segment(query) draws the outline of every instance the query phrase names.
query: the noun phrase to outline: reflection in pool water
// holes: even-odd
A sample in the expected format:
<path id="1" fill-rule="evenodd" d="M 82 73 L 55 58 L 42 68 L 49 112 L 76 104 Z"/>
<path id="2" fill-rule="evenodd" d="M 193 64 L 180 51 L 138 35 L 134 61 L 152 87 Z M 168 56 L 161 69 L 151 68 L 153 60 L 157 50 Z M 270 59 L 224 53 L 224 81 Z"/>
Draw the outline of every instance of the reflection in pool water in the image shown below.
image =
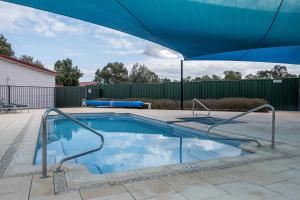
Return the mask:
<path id="1" fill-rule="evenodd" d="M 94 153 L 80 157 L 72 161 L 86 166 L 93 173 L 102 173 L 122 171 L 163 165 L 202 160 L 206 160 L 229 156 L 236 156 L 242 153 L 240 149 L 236 147 L 240 142 L 235 141 L 231 141 L 231 144 L 222 143 L 219 140 L 215 141 L 209 140 L 204 133 L 197 131 L 151 120 L 131 115 L 102 115 L 73 116 L 104 135 L 105 141 L 103 149 Z M 64 157 L 95 148 L 100 142 L 99 137 L 66 119 L 60 118 L 48 119 L 48 144 L 47 148 L 48 152 L 47 158 L 49 163 L 57 163 Z M 41 142 L 39 139 L 35 163 L 40 165 L 41 161 Z M 195 137 L 196 133 L 201 136 Z"/>

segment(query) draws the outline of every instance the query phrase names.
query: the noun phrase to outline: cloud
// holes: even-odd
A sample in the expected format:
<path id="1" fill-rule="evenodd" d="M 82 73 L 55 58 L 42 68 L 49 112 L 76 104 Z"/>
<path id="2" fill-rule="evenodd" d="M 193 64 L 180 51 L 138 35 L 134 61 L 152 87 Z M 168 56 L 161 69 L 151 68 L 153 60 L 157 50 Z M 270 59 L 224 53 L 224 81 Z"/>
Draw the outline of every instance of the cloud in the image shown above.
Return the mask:
<path id="1" fill-rule="evenodd" d="M 178 53 L 174 51 L 159 45 L 152 43 L 149 42 L 149 44 L 147 44 L 145 50 L 143 52 L 144 55 L 156 58 L 161 58 L 172 59 L 176 58 L 178 59 L 182 59 L 182 56 Z"/>
<path id="2" fill-rule="evenodd" d="M 29 32 L 33 31 L 46 37 L 54 37 L 58 35 L 63 33 L 74 34 L 81 34 L 83 31 L 83 24 L 78 22 L 78 20 L 74 20 L 70 18 L 58 16 L 58 15 L 51 14 L 41 11 L 34 9 L 16 5 L 0 1 L 0 32 L 20 33 Z"/>

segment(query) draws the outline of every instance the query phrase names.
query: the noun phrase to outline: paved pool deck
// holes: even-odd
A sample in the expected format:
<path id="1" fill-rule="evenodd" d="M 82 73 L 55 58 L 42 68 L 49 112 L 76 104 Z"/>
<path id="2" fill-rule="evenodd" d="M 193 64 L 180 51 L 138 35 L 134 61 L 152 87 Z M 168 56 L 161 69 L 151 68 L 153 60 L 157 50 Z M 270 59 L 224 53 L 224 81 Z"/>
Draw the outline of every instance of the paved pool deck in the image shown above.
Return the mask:
<path id="1" fill-rule="evenodd" d="M 49 199 L 53 200 L 68 199 L 74 200 L 89 199 L 97 200 L 132 199 L 145 199 L 204 200 L 271 199 L 300 199 L 300 112 L 276 112 L 276 150 L 270 149 L 271 129 L 271 113 L 253 113 L 240 119 L 241 123 L 221 125 L 212 132 L 228 136 L 256 138 L 264 145 L 254 154 L 243 156 L 206 161 L 156 167 L 119 173 L 113 173 L 102 175 L 90 175 L 84 167 L 73 165 L 64 165 L 65 173 L 56 174 L 51 172 L 55 166 L 49 166 L 49 178 L 41 179 L 41 167 L 33 165 L 35 148 L 42 115 L 45 110 L 41 109 L 17 113 L 0 113 L 0 200 L 20 200 L 24 199 L 41 200 Z M 154 110 L 95 108 L 66 108 L 61 110 L 68 113 L 101 113 L 105 112 L 122 113 L 130 113 L 177 124 L 201 130 L 206 130 L 208 125 L 189 119 L 193 116 L 191 111 L 166 110 Z M 225 119 L 237 114 L 237 112 L 212 112 L 212 117 Z M 198 114 L 206 114 L 203 110 Z"/>

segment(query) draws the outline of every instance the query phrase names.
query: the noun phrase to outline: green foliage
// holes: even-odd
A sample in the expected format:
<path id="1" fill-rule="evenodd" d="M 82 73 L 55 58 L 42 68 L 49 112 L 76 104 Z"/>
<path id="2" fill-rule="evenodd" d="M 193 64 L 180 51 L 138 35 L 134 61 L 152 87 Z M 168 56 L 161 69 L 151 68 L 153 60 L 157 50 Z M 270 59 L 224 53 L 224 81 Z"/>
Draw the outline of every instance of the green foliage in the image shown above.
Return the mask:
<path id="1" fill-rule="evenodd" d="M 227 70 L 229 71 L 225 71 L 223 72 L 225 76 L 224 75 L 224 80 L 241 80 L 242 78 L 242 74 L 240 72 L 236 72 L 232 70 Z"/>
<path id="2" fill-rule="evenodd" d="M 159 83 L 160 81 L 160 80 L 157 74 L 156 74 L 150 70 L 143 64 L 136 63 L 133 67 L 130 75 L 129 79 L 131 83 Z"/>
<path id="3" fill-rule="evenodd" d="M 18 59 L 21 61 L 32 64 L 36 65 L 43 68 L 45 66 L 38 60 L 34 60 L 34 58 L 30 56 L 24 55 L 23 55 Z"/>
<path id="4" fill-rule="evenodd" d="M 1 34 L 0 35 L 0 54 L 5 55 L 11 57 L 15 56 L 14 55 L 14 52 L 12 48 L 10 43 L 8 43 L 6 38 Z"/>
<path id="5" fill-rule="evenodd" d="M 79 84 L 79 78 L 82 77 L 83 73 L 81 73 L 77 66 L 73 66 L 72 61 L 72 60 L 68 58 L 64 60 L 57 60 L 54 66 L 54 70 L 59 74 L 56 77 L 56 84 L 57 84 L 65 86 L 78 86 Z"/>
<path id="6" fill-rule="evenodd" d="M 270 70 L 262 70 L 257 72 L 256 75 L 249 74 L 244 78 L 247 79 L 273 79 L 290 78 L 297 77 L 297 75 L 293 74 L 289 74 L 286 67 L 281 65 L 276 65 Z"/>
<path id="7" fill-rule="evenodd" d="M 173 82 L 168 78 L 164 78 L 160 79 L 160 82 L 162 83 Z"/>
<path id="8" fill-rule="evenodd" d="M 108 63 L 102 70 L 98 69 L 96 70 L 94 81 L 101 82 L 103 81 L 105 83 L 124 83 L 128 82 L 128 72 L 123 63 L 115 62 L 113 63 Z"/>
<path id="9" fill-rule="evenodd" d="M 201 77 L 194 77 L 196 78 L 191 81 L 196 81 L 211 80 L 221 80 L 221 77 L 218 76 L 214 74 L 214 76 L 213 74 L 211 78 L 209 75 L 205 75 Z"/>

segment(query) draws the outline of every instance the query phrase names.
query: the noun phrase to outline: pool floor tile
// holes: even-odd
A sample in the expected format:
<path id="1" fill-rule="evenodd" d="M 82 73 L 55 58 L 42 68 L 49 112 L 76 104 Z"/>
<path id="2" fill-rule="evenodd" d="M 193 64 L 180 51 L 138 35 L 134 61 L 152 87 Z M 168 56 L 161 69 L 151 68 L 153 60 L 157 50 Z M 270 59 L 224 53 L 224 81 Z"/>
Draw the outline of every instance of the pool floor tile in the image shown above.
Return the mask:
<path id="1" fill-rule="evenodd" d="M 125 186 L 134 197 L 134 198 L 138 200 L 147 199 L 152 197 L 156 197 L 163 194 L 170 194 L 176 192 L 171 188 L 167 185 L 167 184 L 160 180 L 148 180 L 144 181 L 140 181 L 138 182 L 125 184 Z"/>

